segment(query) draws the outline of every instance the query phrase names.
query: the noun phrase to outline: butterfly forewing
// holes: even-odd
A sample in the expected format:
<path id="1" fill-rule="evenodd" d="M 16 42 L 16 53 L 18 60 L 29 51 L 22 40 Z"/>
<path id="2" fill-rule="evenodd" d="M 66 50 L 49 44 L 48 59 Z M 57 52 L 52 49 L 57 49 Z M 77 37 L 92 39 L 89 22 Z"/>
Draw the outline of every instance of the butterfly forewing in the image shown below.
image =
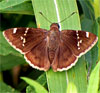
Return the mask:
<path id="1" fill-rule="evenodd" d="M 31 28 L 11 28 L 13 29 L 9 29 L 5 31 L 4 30 L 4 35 L 5 37 L 11 45 L 19 51 L 24 54 L 25 53 L 29 51 L 42 41 L 42 40 L 46 38 L 47 34 L 47 31 L 43 29 L 37 28 L 39 29 Z"/>
<path id="2" fill-rule="evenodd" d="M 63 40 L 63 41 L 72 51 L 75 56 L 80 56 L 87 52 L 89 50 L 94 46 L 98 39 L 97 36 L 89 32 L 82 31 L 68 30 L 65 30 L 61 31 L 61 40 Z"/>

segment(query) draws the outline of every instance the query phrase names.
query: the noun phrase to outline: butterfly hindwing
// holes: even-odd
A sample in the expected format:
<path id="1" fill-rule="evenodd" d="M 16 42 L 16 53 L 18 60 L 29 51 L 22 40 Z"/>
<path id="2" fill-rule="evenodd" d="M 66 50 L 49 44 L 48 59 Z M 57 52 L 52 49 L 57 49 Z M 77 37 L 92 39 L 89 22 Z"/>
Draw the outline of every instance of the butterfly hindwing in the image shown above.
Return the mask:
<path id="1" fill-rule="evenodd" d="M 9 29 L 5 31 L 3 32 L 5 33 L 3 33 L 8 42 L 16 49 L 22 53 L 24 54 L 29 51 L 44 39 L 46 38 L 47 32 L 46 30 L 38 28 L 37 29 L 35 28 L 11 28 L 13 29 Z"/>
<path id="2" fill-rule="evenodd" d="M 55 58 L 52 64 L 52 67 L 54 71 L 61 71 L 66 70 L 70 68 L 74 65 L 75 65 L 76 61 L 77 61 L 77 57 L 72 53 L 71 49 L 67 46 L 66 46 L 65 42 L 61 41 L 63 42 L 60 42 L 59 46 L 56 52 Z"/>
<path id="3" fill-rule="evenodd" d="M 38 69 L 41 70 L 47 71 L 50 67 L 50 63 L 48 57 L 47 43 L 47 42 L 48 41 L 44 40 L 40 43 L 29 52 L 25 54 L 25 60 L 26 58 L 27 62 L 29 62 L 29 64 L 33 67 Z"/>

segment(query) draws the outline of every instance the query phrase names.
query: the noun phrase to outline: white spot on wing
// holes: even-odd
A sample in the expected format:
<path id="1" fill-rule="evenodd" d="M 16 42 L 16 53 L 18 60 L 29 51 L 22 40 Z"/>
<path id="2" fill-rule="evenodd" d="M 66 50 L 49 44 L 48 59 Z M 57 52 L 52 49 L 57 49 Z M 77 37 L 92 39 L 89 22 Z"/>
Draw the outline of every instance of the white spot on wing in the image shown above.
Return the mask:
<path id="1" fill-rule="evenodd" d="M 23 35 L 26 36 L 26 33 Z"/>
<path id="2" fill-rule="evenodd" d="M 26 33 L 27 33 L 29 28 L 26 28 L 25 34 Z"/>
<path id="3" fill-rule="evenodd" d="M 78 30 L 76 31 L 77 39 L 79 39 L 79 35 Z"/>
<path id="4" fill-rule="evenodd" d="M 78 47 L 78 50 L 80 50 L 80 47 Z"/>
<path id="5" fill-rule="evenodd" d="M 25 46 L 23 42 L 22 46 L 24 47 Z"/>
<path id="6" fill-rule="evenodd" d="M 89 35 L 89 32 L 86 32 L 86 36 L 88 39 Z"/>
<path id="7" fill-rule="evenodd" d="M 20 37 L 22 41 L 23 39 L 22 35 L 21 37 Z"/>
<path id="8" fill-rule="evenodd" d="M 77 39 L 79 39 L 79 36 L 77 36 Z"/>
<path id="9" fill-rule="evenodd" d="M 78 48 L 80 46 L 80 42 L 78 42 L 77 44 Z"/>
<path id="10" fill-rule="evenodd" d="M 79 37 L 78 30 L 76 31 L 77 39 Z"/>
<path id="11" fill-rule="evenodd" d="M 14 35 L 16 33 L 17 29 L 18 28 L 14 28 L 13 31 Z"/>
<path id="12" fill-rule="evenodd" d="M 77 39 L 78 43 L 77 41 L 78 50 L 80 50 L 80 46 L 79 48 L 80 44 L 80 41 L 78 41 L 79 39 L 79 34 L 77 29 L 76 33 Z"/>
<path id="13" fill-rule="evenodd" d="M 23 42 L 24 44 L 26 41 L 24 37 Z"/>
<path id="14" fill-rule="evenodd" d="M 29 28 L 26 28 L 26 30 L 24 34 L 25 37 L 27 33 Z"/>
<path id="15" fill-rule="evenodd" d="M 82 40 L 78 41 L 81 43 L 82 43 Z"/>

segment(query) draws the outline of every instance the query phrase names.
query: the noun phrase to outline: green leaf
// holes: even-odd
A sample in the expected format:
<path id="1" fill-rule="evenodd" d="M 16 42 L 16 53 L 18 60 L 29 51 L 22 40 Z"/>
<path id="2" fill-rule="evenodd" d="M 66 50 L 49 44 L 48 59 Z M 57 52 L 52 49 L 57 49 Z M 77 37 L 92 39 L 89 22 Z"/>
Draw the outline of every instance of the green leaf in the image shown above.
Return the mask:
<path id="1" fill-rule="evenodd" d="M 46 74 L 44 73 L 41 75 L 40 75 L 36 81 L 40 83 L 40 84 L 44 86 L 46 83 Z"/>
<path id="2" fill-rule="evenodd" d="M 99 93 L 100 93 L 100 88 L 98 92 Z"/>
<path id="3" fill-rule="evenodd" d="M 95 0 L 91 1 L 92 4 L 95 12 L 95 16 L 96 18 L 100 17 L 100 5 L 99 7 L 100 3 L 100 0 Z"/>
<path id="4" fill-rule="evenodd" d="M 90 78 L 88 88 L 87 93 L 98 93 L 99 84 L 100 76 L 99 78 L 100 70 L 100 60 L 92 72 L 90 76 Z"/>
<path id="5" fill-rule="evenodd" d="M 4 0 L 0 2 L 0 11 L 4 9 L 18 5 L 27 1 L 31 1 L 29 0 Z"/>
<path id="6" fill-rule="evenodd" d="M 35 81 L 31 79 L 25 77 L 21 77 L 21 79 L 25 80 L 24 81 L 35 89 L 36 93 L 48 93 L 46 89 L 38 83 Z"/>
<path id="7" fill-rule="evenodd" d="M 37 82 L 43 86 L 47 85 L 46 84 L 46 77 L 45 73 L 41 74 L 36 80 L 36 82 Z M 25 87 L 28 85 L 23 81 L 20 83 L 19 84 L 17 87 L 18 90 L 23 91 L 21 90 L 25 89 Z M 36 77 L 34 76 L 38 76 L 36 75 L 42 73 L 40 72 L 39 72 L 35 70 L 36 71 L 31 71 L 27 76 L 31 78 L 33 78 L 33 76 Z M 27 90 L 28 89 L 26 89 L 26 90 Z"/>
<path id="8" fill-rule="evenodd" d="M 0 55 L 9 55 L 7 54 L 13 53 L 20 56 L 18 52 L 13 48 L 9 45 L 11 44 L 8 44 L 8 43 L 5 39 L 2 32 L 0 30 Z"/>
<path id="9" fill-rule="evenodd" d="M 67 91 L 66 93 L 78 93 L 75 85 L 74 84 L 74 83 L 69 82 L 68 86 Z"/>
<path id="10" fill-rule="evenodd" d="M 0 81 L 3 81 L 3 75 L 1 71 L 0 74 Z"/>
<path id="11" fill-rule="evenodd" d="M 0 13 L 9 13 L 22 14 L 33 15 L 35 13 L 33 11 L 31 2 L 25 2 L 11 7 L 10 7 L 0 10 Z"/>
<path id="12" fill-rule="evenodd" d="M 49 91 L 51 93 L 66 93 L 67 83 L 70 81 L 72 81 L 75 85 L 77 87 L 78 93 L 86 93 L 87 87 L 86 73 L 85 64 L 84 66 L 85 62 L 82 57 L 81 59 L 82 60 L 78 62 L 75 67 L 74 67 L 70 70 L 68 72 L 62 71 L 64 72 L 54 72 L 51 70 L 50 70 L 46 72 L 47 80 Z M 32 0 L 32 3 L 34 8 L 34 12 L 36 17 L 37 25 L 41 27 L 42 28 L 50 30 L 49 29 L 51 24 L 38 13 L 41 12 L 45 15 L 45 17 L 48 19 L 52 22 L 56 23 L 58 22 L 57 13 L 55 6 L 55 5 L 54 1 L 56 1 L 56 3 L 58 10 L 59 13 L 58 13 L 60 21 L 69 16 L 71 13 L 76 12 L 78 11 L 76 1 L 74 0 L 68 1 L 70 0 L 63 0 L 63 3 L 61 0 L 49 0 L 45 2 L 45 0 Z M 81 29 L 80 25 L 79 16 L 77 12 L 76 14 L 75 14 L 61 23 L 61 29 L 70 29 L 79 30 Z M 78 77 L 80 78 L 77 78 Z M 80 83 L 81 82 L 83 83 Z"/>
<path id="13" fill-rule="evenodd" d="M 27 86 L 26 91 L 26 93 L 36 93 L 35 89 L 31 86 Z"/>
<path id="14" fill-rule="evenodd" d="M 68 82 L 70 82 L 74 83 L 75 87 L 76 85 L 77 91 L 79 93 L 86 93 L 87 89 L 87 78 L 86 74 L 87 76 L 86 69 L 86 65 L 85 61 L 83 57 L 82 57 L 78 60 L 78 64 L 77 62 L 76 67 L 75 65 L 72 69 L 68 70 L 67 75 Z"/>
<path id="15" fill-rule="evenodd" d="M 2 71 L 10 69 L 14 67 L 15 66 L 25 63 L 25 61 L 23 57 L 16 56 L 9 54 L 11 55 L 3 56 L 0 55 L 0 71 Z"/>
<path id="16" fill-rule="evenodd" d="M 9 86 L 3 82 L 0 81 L 0 93 L 21 93 L 19 92 L 10 86 Z"/>
<path id="17" fill-rule="evenodd" d="M 85 17 L 89 19 L 95 19 L 94 12 L 94 10 L 90 2 L 90 0 L 79 0 L 80 3 L 82 7 Z"/>
<path id="18" fill-rule="evenodd" d="M 47 79 L 47 80 L 49 91 L 51 93 L 66 93 L 67 84 L 66 77 L 66 73 L 64 72 L 53 72 L 53 70 L 51 69 L 46 73 Z"/>
<path id="19" fill-rule="evenodd" d="M 99 52 L 98 56 L 98 60 L 100 60 L 100 17 L 96 20 L 98 20 L 98 25 L 99 23 L 98 30 L 98 54 Z"/>

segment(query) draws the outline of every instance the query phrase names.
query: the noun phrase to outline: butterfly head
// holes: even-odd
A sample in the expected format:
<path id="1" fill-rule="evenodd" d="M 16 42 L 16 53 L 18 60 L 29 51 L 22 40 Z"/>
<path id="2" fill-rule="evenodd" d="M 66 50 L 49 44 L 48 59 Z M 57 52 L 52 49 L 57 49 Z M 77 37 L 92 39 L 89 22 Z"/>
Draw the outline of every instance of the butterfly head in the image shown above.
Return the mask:
<path id="1" fill-rule="evenodd" d="M 55 28 L 59 29 L 60 27 L 58 23 L 52 23 L 50 27 L 51 28 Z"/>

